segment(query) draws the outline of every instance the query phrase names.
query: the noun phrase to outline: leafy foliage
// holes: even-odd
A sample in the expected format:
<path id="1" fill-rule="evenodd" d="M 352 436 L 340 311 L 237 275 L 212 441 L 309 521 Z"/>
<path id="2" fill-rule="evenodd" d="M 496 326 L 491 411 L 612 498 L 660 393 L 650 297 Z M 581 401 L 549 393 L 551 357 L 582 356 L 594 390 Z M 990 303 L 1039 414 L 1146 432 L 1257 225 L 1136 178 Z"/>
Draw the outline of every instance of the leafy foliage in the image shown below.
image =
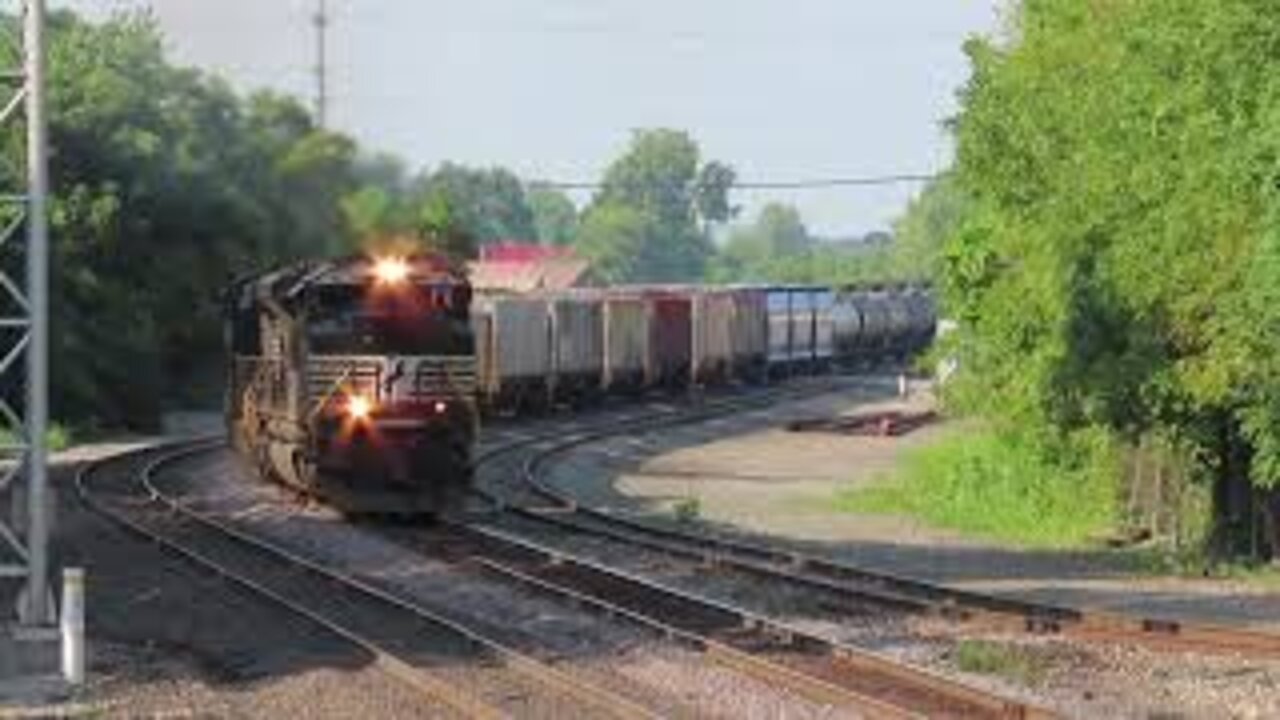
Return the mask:
<path id="1" fill-rule="evenodd" d="M 1055 442 L 1053 447 L 1036 447 L 1035 440 L 1024 433 L 987 430 L 959 434 L 908 453 L 900 481 L 844 493 L 837 500 L 838 507 L 849 511 L 916 515 L 932 524 L 1027 546 L 1054 547 L 1077 547 L 1095 541 L 1112 530 L 1119 507 L 1114 481 L 1120 457 L 1104 432 L 1088 431 Z"/>
<path id="2" fill-rule="evenodd" d="M 477 169 L 446 162 L 434 171 L 419 178 L 413 191 L 422 206 L 447 206 L 455 228 L 473 237 L 480 246 L 506 240 L 531 240 L 537 237 L 534 214 L 527 200 L 524 187 L 517 176 L 503 168 Z"/>
<path id="3" fill-rule="evenodd" d="M 353 189 L 355 145 L 346 137 L 317 130 L 297 102 L 267 93 L 242 100 L 219 81 L 166 62 L 159 34 L 147 16 L 122 16 L 98 26 L 61 11 L 51 17 L 51 171 L 56 194 L 51 211 L 53 238 L 52 312 L 53 402 L 58 416 L 82 423 L 147 426 L 155 422 L 163 397 L 180 401 L 215 383 L 220 345 L 220 289 L 236 274 L 294 257 L 340 252 L 351 244 L 339 212 L 339 199 Z M 22 168 L 18 145 L 5 143 L 5 167 Z M 4 182 L 18 180 L 11 169 Z"/>
<path id="4" fill-rule="evenodd" d="M 955 400 L 970 408 L 1049 436 L 1093 427 L 1130 439 L 1153 433 L 1177 443 L 1204 476 L 1220 484 L 1224 524 L 1247 523 L 1254 509 L 1230 501 L 1230 486 L 1247 478 L 1261 488 L 1280 484 L 1280 308 L 1280 240 L 1276 173 L 1280 144 L 1280 5 L 1254 0 L 1161 0 L 1098 3 L 1085 0 L 1024 0 L 1007 45 L 975 40 L 967 48 L 974 67 L 957 124 L 958 160 L 953 179 L 967 206 L 946 247 L 943 273 L 949 307 L 962 323 L 954 348 L 964 368 Z M 1274 501 L 1269 542 L 1280 544 Z"/>
<path id="5" fill-rule="evenodd" d="M 712 282 L 757 282 L 819 284 L 838 286 L 866 283 L 916 281 L 929 278 L 929 269 L 942 244 L 942 238 L 934 232 L 935 225 L 918 220 L 922 213 L 932 212 L 933 199 L 941 195 L 927 194 L 913 206 L 913 212 L 899 224 L 909 234 L 896 237 L 883 233 L 872 233 L 864 237 L 841 241 L 824 240 L 813 236 L 794 207 L 778 203 L 767 204 L 752 224 L 735 229 L 710 264 L 707 276 Z"/>
<path id="6" fill-rule="evenodd" d="M 527 200 L 533 216 L 537 239 L 545 245 L 567 246 L 572 244 L 576 237 L 579 221 L 578 212 L 574 203 L 565 193 L 549 187 L 535 185 L 527 191 Z"/>
<path id="7" fill-rule="evenodd" d="M 602 187 L 585 213 L 577 244 L 584 255 L 603 269 L 603 276 L 618 281 L 687 281 L 701 278 L 714 251 L 706 225 L 727 220 L 734 214 L 727 195 L 736 177 L 729 166 L 713 162 L 702 166 L 699 147 L 688 134 L 676 130 L 660 129 L 637 131 L 627 152 L 608 168 Z"/>

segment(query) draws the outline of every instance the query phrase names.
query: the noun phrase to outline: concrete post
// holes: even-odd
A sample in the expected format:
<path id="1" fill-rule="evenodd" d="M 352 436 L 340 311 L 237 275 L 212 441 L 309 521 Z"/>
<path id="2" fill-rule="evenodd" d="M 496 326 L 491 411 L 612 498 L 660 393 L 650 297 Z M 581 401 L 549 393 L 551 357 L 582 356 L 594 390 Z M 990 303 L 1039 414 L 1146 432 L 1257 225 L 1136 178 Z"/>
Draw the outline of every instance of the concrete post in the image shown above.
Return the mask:
<path id="1" fill-rule="evenodd" d="M 72 685 L 78 686 L 85 682 L 86 651 L 85 632 L 85 572 L 79 568 L 63 568 L 62 607 L 60 622 L 62 646 L 62 672 L 65 680 Z"/>

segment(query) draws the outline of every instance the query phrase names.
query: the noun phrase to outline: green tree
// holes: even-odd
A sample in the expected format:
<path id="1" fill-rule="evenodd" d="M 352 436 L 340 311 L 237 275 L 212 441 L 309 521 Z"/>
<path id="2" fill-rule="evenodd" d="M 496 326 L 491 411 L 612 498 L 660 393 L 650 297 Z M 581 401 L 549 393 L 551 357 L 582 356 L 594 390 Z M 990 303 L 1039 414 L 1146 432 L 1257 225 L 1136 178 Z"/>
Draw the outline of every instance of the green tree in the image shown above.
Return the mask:
<path id="1" fill-rule="evenodd" d="M 528 190 L 528 203 L 533 215 L 537 239 L 545 245 L 568 246 L 574 243 L 579 221 L 577 209 L 572 200 L 563 192 L 553 188 L 535 185 Z"/>
<path id="2" fill-rule="evenodd" d="M 644 212 L 631 206 L 620 204 L 593 205 L 584 216 L 578 234 L 576 247 L 579 253 L 591 262 L 596 275 L 606 282 L 614 284 L 628 282 L 637 278 L 641 272 L 638 267 L 646 246 L 651 243 L 657 231 L 656 222 Z"/>
<path id="3" fill-rule="evenodd" d="M 461 262 L 476 258 L 478 254 L 479 244 L 477 237 L 459 218 L 455 207 L 444 193 L 433 193 L 421 200 L 416 221 L 416 235 L 426 247 L 442 253 L 456 261 Z"/>
<path id="4" fill-rule="evenodd" d="M 775 270 L 784 264 L 806 260 L 815 245 L 798 211 L 794 207 L 779 203 L 771 203 L 762 208 L 753 224 L 734 231 L 714 263 L 713 278 L 740 281 L 766 281 L 779 279 Z"/>
<path id="5" fill-rule="evenodd" d="M 1280 340 L 1280 241 L 1275 170 L 1280 144 L 1280 5 L 1252 0 L 1163 0 L 1099 3 L 1082 0 L 1026 0 L 1016 13 L 1011 40 L 1002 45 L 974 40 L 967 48 L 974 67 L 956 126 L 959 153 L 953 181 L 964 200 L 963 220 L 947 239 L 943 269 L 949 309 L 963 324 L 954 345 L 964 367 L 955 400 L 1014 426 L 1039 432 L 1042 446 L 1060 446 L 1075 433 L 1102 430 L 1126 442 L 1153 435 L 1170 441 L 1216 491 L 1220 547 L 1240 550 L 1256 540 L 1280 550 L 1280 508 L 1273 492 L 1263 490 L 1249 500 L 1248 483 L 1263 489 L 1280 485 L 1280 363 L 1274 350 Z M 1250 528 L 1260 506 L 1270 523 Z"/>
<path id="6" fill-rule="evenodd" d="M 913 198 L 904 214 L 894 225 L 892 262 L 893 274 L 904 278 L 935 279 L 941 274 L 944 248 L 948 238 L 963 218 L 967 207 L 963 194 L 950 176 L 945 176 L 929 183 L 919 195 Z"/>
<path id="7" fill-rule="evenodd" d="M 673 130 L 659 129 L 637 131 L 627 152 L 612 163 L 606 172 L 603 184 L 587 214 L 588 219 L 599 209 L 611 221 L 619 215 L 618 208 L 629 208 L 645 219 L 641 223 L 634 215 L 627 227 L 645 227 L 649 233 L 632 248 L 635 238 L 619 236 L 617 242 L 638 254 L 630 264 L 627 280 L 660 281 L 682 281 L 700 278 L 705 272 L 708 259 L 714 254 L 714 248 L 704 224 L 728 220 L 732 213 L 727 195 L 734 180 L 731 169 L 717 162 L 702 166 L 699 147 L 687 133 Z M 592 236 L 593 243 L 609 242 L 606 237 Z"/>
<path id="8" fill-rule="evenodd" d="M 69 12 L 56 12 L 50 19 L 51 171 L 55 193 L 52 209 L 52 388 L 55 413 L 68 421 L 148 427 L 166 404 L 215 400 L 221 369 L 219 292 L 231 277 L 284 259 L 341 251 L 350 246 L 337 201 L 352 191 L 353 142 L 341 136 L 318 131 L 298 102 L 271 94 L 242 99 L 219 80 L 168 63 L 155 24 L 146 15 L 123 15 L 101 24 L 88 23 Z M 20 167 L 21 146 L 6 134 L 1 167 Z M 0 171 L 5 182 L 16 181 L 11 172 Z"/>
<path id="9" fill-rule="evenodd" d="M 528 203 L 523 185 L 517 176 L 503 168 L 476 169 L 450 163 L 446 163 L 433 172 L 425 175 L 417 181 L 414 193 L 420 199 L 418 205 L 445 201 L 451 209 L 452 222 L 460 229 L 474 238 L 481 245 L 507 240 L 528 241 L 538 238 L 533 211 Z"/>

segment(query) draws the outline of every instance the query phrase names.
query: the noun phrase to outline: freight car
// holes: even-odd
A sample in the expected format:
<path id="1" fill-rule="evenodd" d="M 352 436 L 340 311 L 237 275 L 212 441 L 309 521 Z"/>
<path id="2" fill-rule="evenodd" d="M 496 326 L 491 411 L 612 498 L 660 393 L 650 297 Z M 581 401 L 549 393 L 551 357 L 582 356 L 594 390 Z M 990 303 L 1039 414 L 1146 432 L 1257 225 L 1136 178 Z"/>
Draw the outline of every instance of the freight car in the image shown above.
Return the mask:
<path id="1" fill-rule="evenodd" d="M 597 294 L 573 292 L 548 298 L 549 329 L 552 381 L 552 398 L 576 405 L 592 401 L 600 395 L 604 374 L 604 349 L 603 298 Z"/>
<path id="2" fill-rule="evenodd" d="M 239 282 L 228 291 L 225 318 L 230 360 L 225 419 L 231 444 L 263 477 L 279 481 L 352 513 L 416 514 L 443 511 L 461 498 L 472 482 L 472 452 L 477 432 L 474 342 L 469 323 L 470 286 L 444 259 L 423 255 L 405 258 L 352 257 L 343 260 L 299 263 Z"/>
<path id="3" fill-rule="evenodd" d="M 741 327 L 736 318 L 737 307 L 735 294 L 730 290 L 714 288 L 705 288 L 692 291 L 693 321 L 692 325 L 693 337 L 692 349 L 693 380 L 702 387 L 728 381 L 734 375 L 735 361 L 734 332 Z"/>
<path id="4" fill-rule="evenodd" d="M 645 363 L 645 383 L 647 387 L 673 389 L 685 387 L 689 384 L 695 338 L 693 330 L 693 297 L 689 292 L 676 289 L 646 289 L 639 292 L 646 305 L 649 334 Z"/>
<path id="5" fill-rule="evenodd" d="M 479 298 L 472 306 L 471 322 L 476 342 L 478 398 L 484 408 L 494 411 L 538 412 L 548 408 L 555 383 L 554 355 L 547 298 L 539 296 L 491 296 Z"/>
<path id="6" fill-rule="evenodd" d="M 842 367 L 864 367 L 890 360 L 899 360 L 926 347 L 933 338 L 936 316 L 930 290 L 906 286 L 833 289 L 809 286 L 643 286 L 486 297 L 473 304 L 480 400 L 484 407 L 528 411 L 559 403 L 575 404 L 593 397 L 766 379 Z"/>
<path id="7" fill-rule="evenodd" d="M 632 291 L 606 293 L 603 299 L 603 342 L 604 348 L 602 388 L 607 392 L 620 393 L 634 393 L 644 389 L 650 352 L 649 347 L 652 336 L 649 324 L 651 316 L 645 299 Z"/>

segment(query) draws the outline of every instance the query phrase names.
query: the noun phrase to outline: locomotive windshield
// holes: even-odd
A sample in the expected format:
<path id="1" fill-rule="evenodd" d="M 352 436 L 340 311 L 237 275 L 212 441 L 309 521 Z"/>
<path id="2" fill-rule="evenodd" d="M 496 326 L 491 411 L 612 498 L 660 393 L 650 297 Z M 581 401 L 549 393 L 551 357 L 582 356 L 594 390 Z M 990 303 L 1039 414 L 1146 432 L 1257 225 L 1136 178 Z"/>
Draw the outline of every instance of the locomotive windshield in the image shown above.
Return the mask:
<path id="1" fill-rule="evenodd" d="M 310 351 L 318 355 L 469 355 L 474 351 L 467 306 L 469 302 L 464 285 L 406 285 L 391 291 L 365 286 L 342 286 L 318 287 L 314 292 L 308 315 L 307 329 Z"/>

